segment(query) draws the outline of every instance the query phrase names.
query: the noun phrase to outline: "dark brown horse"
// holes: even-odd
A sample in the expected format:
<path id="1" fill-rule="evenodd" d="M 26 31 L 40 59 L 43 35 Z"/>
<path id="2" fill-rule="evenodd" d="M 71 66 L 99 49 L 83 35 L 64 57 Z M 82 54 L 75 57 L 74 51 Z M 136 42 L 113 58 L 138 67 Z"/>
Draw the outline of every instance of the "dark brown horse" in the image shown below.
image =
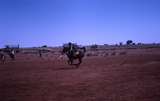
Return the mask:
<path id="1" fill-rule="evenodd" d="M 82 62 L 82 58 L 84 57 L 86 50 L 86 48 L 85 47 L 73 49 L 72 51 L 71 47 L 67 46 L 63 46 L 63 52 L 62 50 L 63 55 L 65 53 L 67 56 L 69 60 L 68 59 L 68 64 L 73 65 L 80 65 Z M 77 64 L 73 64 L 73 60 L 74 60 L 77 59 L 79 60 L 79 63 Z"/>

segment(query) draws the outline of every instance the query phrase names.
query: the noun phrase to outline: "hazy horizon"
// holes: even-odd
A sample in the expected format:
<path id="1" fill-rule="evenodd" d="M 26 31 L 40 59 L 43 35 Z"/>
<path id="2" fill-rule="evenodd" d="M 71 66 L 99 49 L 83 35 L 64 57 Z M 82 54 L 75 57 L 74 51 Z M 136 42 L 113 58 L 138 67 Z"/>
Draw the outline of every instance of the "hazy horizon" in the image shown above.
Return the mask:
<path id="1" fill-rule="evenodd" d="M 0 47 L 3 47 L 8 44 L 14 45 L 18 44 L 23 47 L 30 47 L 46 45 L 51 46 L 59 46 L 65 43 L 70 42 L 74 42 L 78 44 L 84 45 L 99 44 L 115 44 L 121 42 L 125 43 L 128 40 L 132 40 L 136 43 L 160 43 L 160 32 L 159 28 L 160 24 L 160 5 L 160 0 L 1 0 L 0 3 Z"/>

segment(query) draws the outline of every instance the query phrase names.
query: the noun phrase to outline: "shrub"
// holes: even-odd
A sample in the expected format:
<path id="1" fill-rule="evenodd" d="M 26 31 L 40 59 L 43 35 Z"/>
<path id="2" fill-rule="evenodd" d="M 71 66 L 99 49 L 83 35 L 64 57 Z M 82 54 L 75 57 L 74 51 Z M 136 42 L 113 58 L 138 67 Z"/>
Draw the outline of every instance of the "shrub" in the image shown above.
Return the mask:
<path id="1" fill-rule="evenodd" d="M 130 45 L 134 42 L 131 40 L 127 40 L 126 44 L 129 45 Z"/>

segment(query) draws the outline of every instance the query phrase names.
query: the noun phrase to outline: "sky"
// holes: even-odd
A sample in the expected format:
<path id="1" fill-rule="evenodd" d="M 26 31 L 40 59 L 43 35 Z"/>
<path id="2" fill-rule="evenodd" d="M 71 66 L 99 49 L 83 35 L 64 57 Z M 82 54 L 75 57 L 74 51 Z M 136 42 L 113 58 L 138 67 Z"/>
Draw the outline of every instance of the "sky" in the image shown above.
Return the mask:
<path id="1" fill-rule="evenodd" d="M 18 44 L 22 47 L 43 46 L 41 45 L 56 46 L 64 44 L 62 43 L 73 42 L 83 45 L 98 44 L 112 44 L 122 42 L 124 43 L 128 40 L 132 40 L 136 43 L 140 42 L 145 43 L 160 43 L 160 0 L 0 0 L 0 48 L 7 44 L 14 45 Z"/>

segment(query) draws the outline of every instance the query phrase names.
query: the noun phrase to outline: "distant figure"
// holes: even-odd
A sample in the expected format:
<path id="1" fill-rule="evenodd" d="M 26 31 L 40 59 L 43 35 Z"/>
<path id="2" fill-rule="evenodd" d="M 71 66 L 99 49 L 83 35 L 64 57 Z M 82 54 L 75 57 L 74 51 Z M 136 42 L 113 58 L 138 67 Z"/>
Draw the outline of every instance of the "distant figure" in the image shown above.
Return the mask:
<path id="1" fill-rule="evenodd" d="M 5 62 L 5 58 L 6 58 L 3 52 L 0 52 L 0 62 L 1 60 L 4 65 Z"/>
<path id="2" fill-rule="evenodd" d="M 42 57 L 42 50 L 39 49 L 38 54 L 39 52 L 39 57 Z"/>

